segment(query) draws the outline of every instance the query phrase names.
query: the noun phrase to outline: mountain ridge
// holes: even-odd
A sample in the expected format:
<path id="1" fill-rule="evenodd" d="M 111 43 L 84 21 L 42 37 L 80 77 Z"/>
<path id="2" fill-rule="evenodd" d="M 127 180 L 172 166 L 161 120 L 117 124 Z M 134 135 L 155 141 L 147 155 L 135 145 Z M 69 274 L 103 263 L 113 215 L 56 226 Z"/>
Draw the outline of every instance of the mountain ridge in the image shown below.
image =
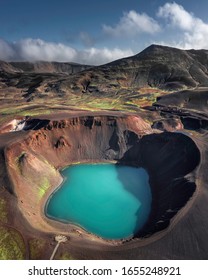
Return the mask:
<path id="1" fill-rule="evenodd" d="M 0 61 L 0 71 L 3 71 L 11 73 L 52 73 L 67 74 L 71 74 L 91 68 L 93 66 L 80 64 L 79 63 L 67 62 L 58 62 L 54 61 L 50 62 L 46 61 L 37 61 L 33 62 L 25 61 L 10 62 Z"/>
<path id="2" fill-rule="evenodd" d="M 166 46 L 156 45 L 151 45 L 141 52 L 133 56 L 121 59 L 99 66 L 93 66 L 70 63 L 46 62 L 0 62 L 0 91 L 2 90 L 4 95 L 8 91 L 10 96 L 9 98 L 12 102 L 12 95 L 11 91 L 16 92 L 27 102 L 33 101 L 36 99 L 48 100 L 51 98 L 64 98 L 69 100 L 83 99 L 83 95 L 92 99 L 105 98 L 110 98 L 111 102 L 115 99 L 120 102 L 119 97 L 124 103 L 129 102 L 135 104 L 132 100 L 136 98 L 141 99 L 141 92 L 144 94 L 151 90 L 169 92 L 180 91 L 188 89 L 208 88 L 208 50 L 182 50 Z"/>

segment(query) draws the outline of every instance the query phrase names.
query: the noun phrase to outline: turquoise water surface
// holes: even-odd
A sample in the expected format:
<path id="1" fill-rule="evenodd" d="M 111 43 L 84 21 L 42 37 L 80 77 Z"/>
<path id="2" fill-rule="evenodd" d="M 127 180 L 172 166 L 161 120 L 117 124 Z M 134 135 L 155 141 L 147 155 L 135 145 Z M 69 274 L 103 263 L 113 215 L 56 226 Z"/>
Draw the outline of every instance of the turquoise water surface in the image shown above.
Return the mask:
<path id="1" fill-rule="evenodd" d="M 149 215 L 151 208 L 151 192 L 148 180 L 148 174 L 143 168 L 139 168 L 110 164 L 81 164 L 66 168 L 62 173 L 66 179 L 62 186 L 55 192 L 51 196 L 46 206 L 46 215 L 53 219 L 68 223 L 72 223 L 80 226 L 88 231 L 106 239 L 117 239 L 126 238 L 137 232 L 145 223 Z"/>

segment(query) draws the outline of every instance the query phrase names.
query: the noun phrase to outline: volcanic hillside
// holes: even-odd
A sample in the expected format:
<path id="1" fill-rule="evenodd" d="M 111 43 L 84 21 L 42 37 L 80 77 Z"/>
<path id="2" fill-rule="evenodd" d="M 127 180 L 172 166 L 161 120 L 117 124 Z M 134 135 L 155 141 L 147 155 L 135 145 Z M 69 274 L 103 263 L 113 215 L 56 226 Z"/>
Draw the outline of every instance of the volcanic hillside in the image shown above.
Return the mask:
<path id="1" fill-rule="evenodd" d="M 140 53 L 134 56 L 118 60 L 105 65 L 94 68 L 83 72 L 78 75 L 76 85 L 79 86 L 79 81 L 82 81 L 82 85 L 84 90 L 95 92 L 117 91 L 126 87 L 133 89 L 145 87 L 153 87 L 171 90 L 187 88 L 204 87 L 208 86 L 208 50 L 184 50 L 156 45 L 152 45 Z M 73 84 L 74 77 L 65 82 L 68 85 Z M 85 83 L 83 83 L 84 76 L 85 78 Z"/>
<path id="2" fill-rule="evenodd" d="M 152 45 L 136 55 L 131 57 L 121 59 L 104 65 L 95 67 L 70 63 L 44 62 L 37 62 L 33 63 L 25 62 L 0 62 L 0 82 L 1 88 L 13 87 L 19 89 L 27 93 L 24 97 L 28 101 L 48 95 L 64 96 L 69 97 L 71 93 L 78 95 L 84 93 L 95 96 L 100 96 L 104 93 L 111 98 L 118 96 L 124 97 L 124 91 L 127 98 L 133 98 L 140 93 L 139 89 L 148 87 L 151 88 L 156 88 L 169 91 L 208 86 L 208 50 L 184 50 L 156 45 Z"/>

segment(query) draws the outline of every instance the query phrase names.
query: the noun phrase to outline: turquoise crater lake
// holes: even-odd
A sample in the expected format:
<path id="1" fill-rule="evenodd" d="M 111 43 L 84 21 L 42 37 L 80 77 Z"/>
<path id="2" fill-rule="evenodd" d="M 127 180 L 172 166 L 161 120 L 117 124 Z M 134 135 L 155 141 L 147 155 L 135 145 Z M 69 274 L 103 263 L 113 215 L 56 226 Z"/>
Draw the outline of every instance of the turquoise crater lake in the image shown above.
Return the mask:
<path id="1" fill-rule="evenodd" d="M 118 239 L 127 238 L 133 235 L 143 227 L 149 216 L 151 208 L 151 202 L 152 198 L 148 175 L 145 169 L 112 164 L 81 164 L 68 167 L 61 172 L 66 179 L 62 186 L 51 195 L 46 205 L 46 216 L 53 219 L 67 223 L 75 224 L 96 235 L 106 239 Z"/>

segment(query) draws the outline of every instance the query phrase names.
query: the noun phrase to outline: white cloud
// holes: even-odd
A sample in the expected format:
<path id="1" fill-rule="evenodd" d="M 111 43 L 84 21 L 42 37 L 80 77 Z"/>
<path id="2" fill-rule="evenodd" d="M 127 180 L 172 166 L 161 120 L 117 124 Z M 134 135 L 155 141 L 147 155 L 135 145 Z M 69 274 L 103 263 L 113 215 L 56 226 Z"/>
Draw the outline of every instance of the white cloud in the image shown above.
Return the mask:
<path id="1" fill-rule="evenodd" d="M 194 22 L 194 16 L 188 12 L 182 7 L 184 6 L 179 5 L 174 2 L 175 3 L 167 3 L 163 6 L 159 8 L 159 10 L 157 14 L 160 18 L 161 17 L 165 18 L 169 20 L 172 26 L 178 27 L 184 30 L 191 30 L 193 26 Z"/>
<path id="2" fill-rule="evenodd" d="M 91 48 L 89 49 L 88 49 L 79 53 L 78 57 L 80 57 L 81 61 L 81 62 L 86 64 L 90 60 L 92 64 L 97 65 L 107 63 L 105 62 L 110 62 L 117 59 L 130 56 L 133 55 L 132 49 L 122 50 L 118 48 L 111 49 L 105 48 L 99 49 L 95 48 Z"/>
<path id="3" fill-rule="evenodd" d="M 46 41 L 39 39 L 34 39 L 28 38 L 20 41 L 9 43 L 1 39 L 0 40 L 0 60 L 11 61 L 36 61 L 40 60 L 47 61 L 72 62 L 83 63 L 93 65 L 97 65 L 106 63 L 123 57 L 133 55 L 132 49 L 123 50 L 116 48 L 112 49 L 106 48 L 96 49 L 98 48 L 90 48 L 82 50 L 77 50 L 69 46 L 59 43 L 46 42 Z"/>
<path id="4" fill-rule="evenodd" d="M 57 43 L 46 42 L 42 40 L 38 39 L 26 39 L 17 42 L 13 44 L 18 51 L 17 54 L 22 59 L 30 61 L 40 60 L 53 61 L 51 60 L 62 61 L 62 62 L 66 60 L 70 61 L 73 60 L 76 56 L 76 50 L 68 46 L 66 46 L 60 43 L 56 44 Z"/>
<path id="5" fill-rule="evenodd" d="M 130 36 L 128 37 L 134 36 L 140 33 L 146 33 L 153 34 L 160 31 L 160 27 L 156 20 L 155 20 L 144 13 L 140 14 L 133 10 L 132 10 L 127 13 L 124 13 L 123 17 L 120 19 L 119 23 L 114 26 L 114 27 L 107 25 L 103 25 L 103 31 L 107 34 L 111 36 L 117 37 Z"/>
<path id="6" fill-rule="evenodd" d="M 206 23 L 199 18 L 184 9 L 183 6 L 176 4 L 178 3 L 172 2 L 174 3 L 166 3 L 164 6 L 160 7 L 157 15 L 162 18 L 167 19 L 169 26 L 177 29 L 177 33 L 182 31 L 181 37 L 182 37 L 181 41 L 177 42 L 175 46 L 186 49 L 195 48 L 195 49 L 208 48 L 208 23 Z"/>

